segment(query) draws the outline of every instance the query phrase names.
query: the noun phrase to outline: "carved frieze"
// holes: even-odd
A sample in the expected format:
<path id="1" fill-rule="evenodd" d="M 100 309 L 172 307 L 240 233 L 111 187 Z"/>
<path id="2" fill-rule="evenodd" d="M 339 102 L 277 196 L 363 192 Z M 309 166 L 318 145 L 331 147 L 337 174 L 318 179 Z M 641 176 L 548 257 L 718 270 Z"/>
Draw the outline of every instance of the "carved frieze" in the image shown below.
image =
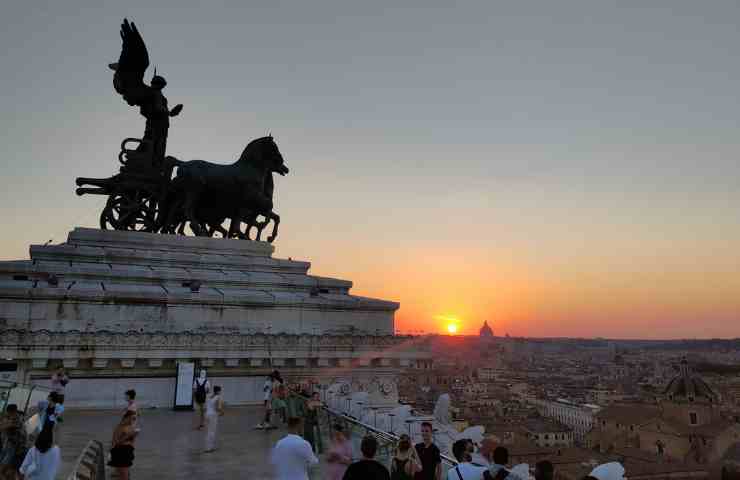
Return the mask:
<path id="1" fill-rule="evenodd" d="M 230 357 L 235 353 L 245 358 L 250 357 L 248 351 L 254 351 L 258 355 L 273 355 L 279 351 L 284 358 L 319 358 L 318 366 L 327 367 L 335 363 L 330 359 L 338 359 L 339 367 L 350 367 L 354 362 L 349 358 L 338 358 L 336 351 L 347 350 L 344 346 L 351 345 L 351 350 L 359 354 L 356 363 L 362 367 L 372 366 L 371 357 L 363 354 L 363 350 L 375 352 L 386 349 L 389 353 L 387 358 L 379 354 L 383 366 L 392 365 L 390 358 L 401 358 L 402 365 L 409 362 L 400 351 L 386 346 L 393 345 L 404 338 L 342 335 L 269 335 L 261 333 L 251 334 L 204 332 L 146 332 L 138 331 L 116 332 L 112 331 L 82 332 L 78 331 L 54 332 L 46 330 L 31 331 L 7 329 L 0 331 L 0 350 L 12 355 L 17 355 L 21 352 L 43 351 L 62 349 L 74 358 L 74 352 L 94 350 L 97 357 L 116 357 L 116 351 L 139 352 L 139 358 L 146 358 L 148 354 L 156 352 L 155 357 L 161 357 L 161 352 L 171 350 L 181 352 L 192 352 L 193 356 L 219 357 L 219 352 L 231 352 Z M 296 366 L 306 366 L 306 362 L 296 362 Z M 385 342 L 384 348 L 379 348 L 377 342 Z M 417 349 L 412 355 L 419 356 Z M 373 352 L 372 358 L 377 358 Z"/>

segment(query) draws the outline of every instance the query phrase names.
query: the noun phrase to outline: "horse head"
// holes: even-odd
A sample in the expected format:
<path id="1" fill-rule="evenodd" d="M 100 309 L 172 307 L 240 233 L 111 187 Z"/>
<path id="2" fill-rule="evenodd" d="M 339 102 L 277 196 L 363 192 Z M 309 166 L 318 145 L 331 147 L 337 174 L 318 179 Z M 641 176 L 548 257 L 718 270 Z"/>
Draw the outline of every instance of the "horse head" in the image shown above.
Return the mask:
<path id="1" fill-rule="evenodd" d="M 272 136 L 271 135 L 253 140 L 246 146 L 236 164 L 250 164 L 262 166 L 269 171 L 275 172 L 281 175 L 286 175 L 289 171 L 288 167 L 284 165 L 284 160 Z"/>

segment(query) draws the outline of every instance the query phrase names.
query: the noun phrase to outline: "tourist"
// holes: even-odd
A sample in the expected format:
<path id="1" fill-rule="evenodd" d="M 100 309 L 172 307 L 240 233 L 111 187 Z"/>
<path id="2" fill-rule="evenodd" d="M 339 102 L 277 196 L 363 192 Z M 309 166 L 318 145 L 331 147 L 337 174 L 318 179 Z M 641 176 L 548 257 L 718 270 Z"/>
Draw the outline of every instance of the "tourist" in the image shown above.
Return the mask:
<path id="1" fill-rule="evenodd" d="M 343 427 L 339 424 L 333 425 L 331 443 L 326 457 L 328 462 L 327 471 L 327 480 L 342 480 L 347 467 L 352 463 L 352 456 L 353 454 L 351 441 L 345 436 Z"/>
<path id="2" fill-rule="evenodd" d="M 273 375 L 274 374 L 270 374 L 265 380 L 263 387 L 263 398 L 265 411 L 264 420 L 256 426 L 258 428 L 270 429 L 271 425 L 272 397 Z"/>
<path id="3" fill-rule="evenodd" d="M 194 399 L 199 415 L 199 424 L 198 429 L 203 429 L 205 425 L 205 405 L 209 392 L 210 394 L 211 386 L 209 381 L 207 378 L 205 369 L 201 369 L 199 373 L 199 377 L 194 380 L 193 385 Z"/>
<path id="4" fill-rule="evenodd" d="M 4 479 L 15 480 L 15 473 L 26 455 L 26 446 L 27 438 L 22 416 L 18 409 L 16 404 L 8 404 L 5 412 L 0 419 L 0 435 L 2 448 L 0 451 L 0 479 Z"/>
<path id="5" fill-rule="evenodd" d="M 276 477 L 277 480 L 308 480 L 308 467 L 318 463 L 318 459 L 314 454 L 309 443 L 300 436 L 303 428 L 303 419 L 296 417 L 292 417 L 288 419 L 288 434 L 278 441 L 271 454 L 271 462 L 275 469 Z"/>
<path id="6" fill-rule="evenodd" d="M 470 458 L 468 452 L 468 443 L 466 439 L 461 439 L 454 442 L 452 450 L 454 456 L 458 462 L 456 466 L 448 471 L 447 480 L 480 480 L 484 478 L 484 472 L 487 471 L 485 467 L 481 467 L 475 466 L 470 463 Z"/>
<path id="7" fill-rule="evenodd" d="M 399 439 L 394 455 L 391 461 L 391 466 L 390 470 L 391 476 L 391 480 L 413 480 L 416 473 L 422 470 L 422 466 L 415 449 L 412 445 L 409 435 L 402 434 Z"/>
<path id="8" fill-rule="evenodd" d="M 537 462 L 535 466 L 535 470 L 534 474 L 535 480 L 553 480 L 554 476 L 554 466 L 550 461 L 544 460 L 543 461 Z"/>
<path id="9" fill-rule="evenodd" d="M 320 401 L 318 392 L 314 392 L 310 399 L 306 403 L 304 422 L 304 438 L 311 444 L 312 448 L 316 454 L 321 454 L 322 450 L 321 435 L 319 428 L 319 416 L 322 405 Z"/>
<path id="10" fill-rule="evenodd" d="M 415 476 L 415 480 L 441 480 L 442 476 L 441 457 L 440 450 L 433 442 L 433 425 L 429 422 L 421 422 L 421 428 L 422 442 L 415 445 L 415 449 L 421 462 L 422 468 L 420 472 L 416 472 Z"/>
<path id="11" fill-rule="evenodd" d="M 361 442 L 361 450 L 363 458 L 360 460 L 351 464 L 347 469 L 342 480 L 390 480 L 390 475 L 388 469 L 383 465 L 374 459 L 377 452 L 378 446 L 377 439 L 371 435 L 366 435 Z"/>
<path id="12" fill-rule="evenodd" d="M 134 443 L 139 431 L 136 427 L 137 414 L 131 411 L 127 411 L 114 431 L 112 441 L 112 446 L 110 452 L 110 460 L 107 465 L 117 468 L 119 480 L 128 480 L 129 476 L 129 470 L 133 463 L 134 457 Z"/>
<path id="13" fill-rule="evenodd" d="M 306 402 L 303 396 L 302 392 L 299 391 L 299 388 L 295 388 L 288 396 L 286 400 L 287 408 L 287 418 L 296 417 L 305 418 L 305 407 Z"/>
<path id="14" fill-rule="evenodd" d="M 272 394 L 271 398 L 272 400 L 272 411 L 285 423 L 287 422 L 286 413 L 286 401 L 285 403 L 286 391 L 284 381 L 280 375 L 279 371 L 275 370 L 273 373 Z"/>
<path id="15" fill-rule="evenodd" d="M 36 439 L 34 446 L 27 453 L 19 469 L 20 474 L 23 475 L 24 480 L 54 480 L 59 469 L 61 457 L 59 447 L 54 444 L 54 438 L 52 429 L 47 427 L 43 429 Z"/>
<path id="16" fill-rule="evenodd" d="M 132 389 L 125 391 L 125 394 L 127 405 L 123 413 L 125 414 L 128 411 L 132 411 L 138 415 L 139 414 L 138 410 L 138 406 L 136 402 L 136 391 Z"/>
<path id="17" fill-rule="evenodd" d="M 508 451 L 505 447 L 499 446 L 493 450 L 491 461 L 492 459 L 491 465 L 488 471 L 491 477 L 496 480 L 503 480 L 507 478 L 510 480 L 515 480 L 516 477 L 505 467 L 509 462 L 509 455 Z"/>
<path id="18" fill-rule="evenodd" d="M 56 371 L 51 377 L 51 390 L 56 393 L 57 393 L 58 403 L 63 404 L 65 398 L 66 386 L 69 382 L 69 378 L 65 371 L 64 366 L 59 366 Z"/>
<path id="19" fill-rule="evenodd" d="M 59 401 L 59 395 L 55 392 L 51 392 L 48 396 L 46 401 L 40 401 L 38 404 L 38 412 L 39 420 L 36 429 L 36 434 L 39 435 L 43 428 L 48 427 L 52 429 L 52 433 L 55 433 L 55 429 L 60 421 L 61 423 L 64 410 L 64 406 Z"/>
<path id="20" fill-rule="evenodd" d="M 221 395 L 222 390 L 220 386 L 214 386 L 213 391 L 213 395 L 206 401 L 206 412 L 205 416 L 206 420 L 206 440 L 205 453 L 209 453 L 215 451 L 216 447 L 216 438 L 218 427 L 218 417 L 224 415 L 224 410 L 223 401 Z"/>

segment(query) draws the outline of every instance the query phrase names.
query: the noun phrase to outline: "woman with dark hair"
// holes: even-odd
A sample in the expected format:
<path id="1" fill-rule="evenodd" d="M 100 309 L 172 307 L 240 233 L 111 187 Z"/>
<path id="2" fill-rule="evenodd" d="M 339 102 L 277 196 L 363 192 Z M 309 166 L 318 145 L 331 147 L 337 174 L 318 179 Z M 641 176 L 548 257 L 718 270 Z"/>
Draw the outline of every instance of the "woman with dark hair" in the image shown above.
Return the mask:
<path id="1" fill-rule="evenodd" d="M 345 435 L 343 427 L 337 423 L 332 429 L 331 443 L 327 455 L 328 468 L 327 466 L 328 480 L 342 480 L 344 474 L 348 467 L 352 462 L 352 445 Z"/>
<path id="2" fill-rule="evenodd" d="M 285 424 L 287 422 L 286 411 L 287 406 L 286 401 L 287 393 L 285 383 L 277 370 L 273 374 L 274 376 L 272 392 L 272 409 Z"/>
<path id="3" fill-rule="evenodd" d="M 402 434 L 399 439 L 395 453 L 391 461 L 391 467 L 390 471 L 392 480 L 413 480 L 416 473 L 422 471 L 422 465 L 415 448 L 413 448 L 410 438 L 407 434 Z"/>
<path id="4" fill-rule="evenodd" d="M 129 468 L 132 466 L 134 458 L 134 442 L 140 430 L 136 426 L 137 414 L 132 411 L 127 411 L 114 431 L 112 441 L 112 447 L 110 451 L 110 457 L 109 466 L 117 468 L 120 480 L 128 480 L 129 476 Z"/>
<path id="5" fill-rule="evenodd" d="M 46 426 L 42 430 L 36 439 L 35 444 L 27 453 L 19 470 L 25 480 L 54 480 L 60 465 L 60 450 L 58 446 L 54 445 L 52 427 Z"/>

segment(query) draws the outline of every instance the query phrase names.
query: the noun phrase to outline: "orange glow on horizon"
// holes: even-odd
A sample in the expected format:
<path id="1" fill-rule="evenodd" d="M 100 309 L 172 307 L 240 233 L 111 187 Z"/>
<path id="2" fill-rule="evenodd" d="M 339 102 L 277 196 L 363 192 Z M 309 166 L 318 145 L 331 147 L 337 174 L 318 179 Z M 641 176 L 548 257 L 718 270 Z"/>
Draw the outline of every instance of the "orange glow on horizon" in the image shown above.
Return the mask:
<path id="1" fill-rule="evenodd" d="M 451 323 L 447 325 L 447 330 L 450 334 L 454 334 L 457 333 L 458 329 L 457 325 L 453 323 Z"/>

